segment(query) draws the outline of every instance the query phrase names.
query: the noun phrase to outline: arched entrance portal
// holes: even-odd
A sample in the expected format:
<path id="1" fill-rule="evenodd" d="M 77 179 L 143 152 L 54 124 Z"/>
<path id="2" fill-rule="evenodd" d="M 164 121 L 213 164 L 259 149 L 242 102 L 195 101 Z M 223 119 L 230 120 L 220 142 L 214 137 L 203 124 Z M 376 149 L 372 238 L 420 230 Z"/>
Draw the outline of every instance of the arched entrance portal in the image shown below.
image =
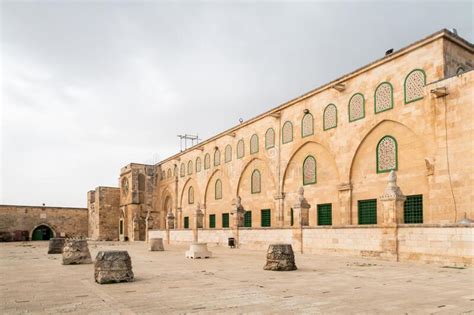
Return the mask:
<path id="1" fill-rule="evenodd" d="M 32 236 L 32 240 L 48 240 L 54 236 L 54 234 L 51 228 L 45 225 L 40 225 L 33 230 Z"/>

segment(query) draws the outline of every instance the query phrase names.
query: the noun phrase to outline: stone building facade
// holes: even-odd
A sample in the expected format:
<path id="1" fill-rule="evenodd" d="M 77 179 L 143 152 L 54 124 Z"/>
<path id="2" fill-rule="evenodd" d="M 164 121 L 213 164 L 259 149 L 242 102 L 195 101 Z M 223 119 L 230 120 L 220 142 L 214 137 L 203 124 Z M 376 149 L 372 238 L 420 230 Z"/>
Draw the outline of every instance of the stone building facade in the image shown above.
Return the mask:
<path id="1" fill-rule="evenodd" d="M 452 226 L 465 217 L 473 218 L 474 183 L 473 108 L 474 45 L 446 30 L 442 30 L 370 64 L 206 140 L 155 165 L 129 164 L 120 173 L 119 232 L 121 240 L 145 240 L 148 230 L 163 230 L 169 227 L 187 236 L 192 227 L 193 217 L 198 204 L 203 213 L 203 228 L 216 235 L 231 227 L 237 201 L 245 211 L 241 228 L 264 229 L 291 229 L 298 225 L 301 212 L 294 207 L 300 187 L 304 187 L 304 197 L 309 205 L 306 228 L 370 228 L 377 229 L 387 223 L 382 196 L 387 186 L 387 175 L 393 170 L 398 175 L 397 183 L 406 198 L 399 204 L 403 218 L 394 223 L 421 228 L 435 225 Z"/>
<path id="2" fill-rule="evenodd" d="M 97 187 L 95 190 L 89 191 L 87 196 L 88 208 L 88 237 L 95 240 L 115 241 L 119 240 L 119 223 L 118 219 L 120 214 L 119 210 L 120 192 L 119 188 L 113 187 Z"/>
<path id="3" fill-rule="evenodd" d="M 52 237 L 87 237 L 88 229 L 87 223 L 88 221 L 88 212 L 86 208 L 76 208 L 36 206 L 0 205 L 0 241 L 42 240 L 46 240 Z"/>

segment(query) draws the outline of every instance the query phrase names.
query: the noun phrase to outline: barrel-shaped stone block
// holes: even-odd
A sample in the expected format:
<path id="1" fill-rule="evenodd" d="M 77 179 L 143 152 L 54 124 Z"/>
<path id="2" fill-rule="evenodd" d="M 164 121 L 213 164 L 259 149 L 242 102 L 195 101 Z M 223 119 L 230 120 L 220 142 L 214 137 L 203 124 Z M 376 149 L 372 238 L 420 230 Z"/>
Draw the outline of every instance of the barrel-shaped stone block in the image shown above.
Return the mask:
<path id="1" fill-rule="evenodd" d="M 264 270 L 281 271 L 289 271 L 297 269 L 295 262 L 294 252 L 293 252 L 291 244 L 270 244 L 267 253 L 266 261 L 266 265 L 264 266 Z"/>
<path id="2" fill-rule="evenodd" d="M 152 251 L 164 251 L 163 240 L 162 238 L 150 238 L 149 241 L 149 250 Z"/>
<path id="3" fill-rule="evenodd" d="M 100 284 L 114 283 L 123 282 L 130 282 L 134 280 L 134 275 L 132 270 L 132 266 L 131 259 L 127 251 L 114 250 L 112 251 L 101 251 L 97 254 L 95 263 L 94 267 L 95 271 L 95 281 Z"/>
<path id="4" fill-rule="evenodd" d="M 88 264 L 92 263 L 91 255 L 90 254 L 87 241 L 80 239 L 67 239 L 64 245 L 62 254 L 63 262 L 62 260 L 63 265 L 80 264 Z"/>
<path id="5" fill-rule="evenodd" d="M 48 253 L 49 254 L 62 254 L 64 245 L 65 245 L 65 238 L 52 238 L 49 240 Z"/>
<path id="6" fill-rule="evenodd" d="M 185 257 L 188 258 L 194 259 L 199 258 L 208 258 L 212 257 L 212 252 L 209 251 L 207 247 L 207 243 L 197 243 L 195 242 L 190 245 L 190 249 L 185 253 Z"/>

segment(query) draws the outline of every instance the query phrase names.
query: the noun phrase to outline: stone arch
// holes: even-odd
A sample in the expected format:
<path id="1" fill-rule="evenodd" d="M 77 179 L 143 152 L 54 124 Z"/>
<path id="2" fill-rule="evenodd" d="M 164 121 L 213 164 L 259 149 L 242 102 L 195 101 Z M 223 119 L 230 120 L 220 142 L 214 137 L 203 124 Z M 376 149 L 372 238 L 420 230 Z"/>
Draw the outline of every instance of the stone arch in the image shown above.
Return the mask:
<path id="1" fill-rule="evenodd" d="M 271 226 L 277 226 L 278 210 L 278 202 L 276 202 L 274 197 L 277 193 L 277 184 L 268 162 L 266 160 L 255 157 L 249 159 L 242 169 L 236 187 L 234 197 L 237 195 L 241 197 L 242 203 L 244 207 L 247 211 L 251 211 L 252 227 L 259 227 L 261 222 L 261 210 L 266 209 L 271 209 Z M 252 175 L 257 169 L 260 175 L 260 191 L 252 193 Z"/>
<path id="2" fill-rule="evenodd" d="M 204 196 L 204 200 L 205 208 L 204 226 L 208 228 L 209 215 L 214 214 L 215 216 L 216 228 L 222 228 L 222 213 L 230 213 L 231 210 L 232 200 L 235 197 L 232 193 L 231 186 L 228 178 L 224 172 L 220 169 L 216 169 L 207 180 Z M 215 191 L 216 187 L 216 181 L 220 180 L 221 184 L 221 198 L 216 199 Z"/>
<path id="3" fill-rule="evenodd" d="M 30 232 L 30 240 L 35 240 L 33 239 L 35 232 L 35 231 L 39 231 L 42 229 L 45 231 L 49 231 L 49 236 L 46 238 L 41 238 L 41 240 L 48 240 L 53 237 L 56 237 L 56 233 L 54 228 L 49 224 L 45 222 L 39 224 L 34 226 L 34 227 Z"/>
<path id="4" fill-rule="evenodd" d="M 335 156 L 327 147 L 319 142 L 311 140 L 304 143 L 293 151 L 288 162 L 285 166 L 282 178 L 281 191 L 285 194 L 283 214 L 285 226 L 291 226 L 291 209 L 297 198 L 297 192 L 300 187 L 304 187 L 305 196 L 311 207 L 309 211 L 309 225 L 313 226 L 317 225 L 317 204 L 332 204 L 333 224 L 339 224 L 341 217 L 339 210 L 338 184 L 340 183 L 340 173 L 336 163 Z M 303 166 L 308 157 L 313 157 L 316 162 L 316 180 L 308 183 L 304 185 L 303 178 Z"/>
<path id="5" fill-rule="evenodd" d="M 187 198 L 188 188 L 193 185 L 194 193 L 194 203 L 200 202 L 201 201 L 200 196 L 201 196 L 199 188 L 196 181 L 192 178 L 188 178 L 182 188 L 180 193 L 179 202 L 179 207 L 183 208 L 183 200 L 186 195 L 186 199 Z M 188 203 L 184 203 L 185 206 Z"/>
<path id="6" fill-rule="evenodd" d="M 424 211 L 424 218 L 429 219 L 430 215 L 426 212 L 429 208 L 428 201 L 429 185 L 426 173 L 426 165 L 425 161 L 426 153 L 426 146 L 422 138 L 416 134 L 413 130 L 404 124 L 393 120 L 383 120 L 369 130 L 362 139 L 354 153 L 351 162 L 348 175 L 352 188 L 352 201 L 351 205 L 352 213 L 352 223 L 357 225 L 357 204 L 358 200 L 375 199 L 379 197 L 383 192 L 387 184 L 387 179 L 388 173 L 383 173 L 377 172 L 377 146 L 380 140 L 388 134 L 395 139 L 397 143 L 397 175 L 398 179 L 397 183 L 405 195 L 410 195 L 421 194 L 425 196 L 423 201 Z M 377 207 L 378 217 L 377 223 L 382 222 L 382 209 L 380 203 Z"/>

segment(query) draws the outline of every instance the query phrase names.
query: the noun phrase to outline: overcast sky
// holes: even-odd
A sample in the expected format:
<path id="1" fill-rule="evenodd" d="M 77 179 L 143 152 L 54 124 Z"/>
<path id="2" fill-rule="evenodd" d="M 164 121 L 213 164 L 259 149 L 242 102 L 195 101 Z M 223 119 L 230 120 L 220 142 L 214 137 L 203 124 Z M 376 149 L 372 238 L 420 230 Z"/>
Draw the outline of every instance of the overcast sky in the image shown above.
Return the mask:
<path id="1" fill-rule="evenodd" d="M 1 1 L 1 17 L 0 200 L 1 204 L 68 206 L 86 206 L 86 192 L 100 185 L 117 187 L 120 168 L 131 162 L 153 164 L 179 151 L 178 134 L 195 133 L 205 139 L 237 124 L 239 118 L 248 119 L 383 56 L 388 48 L 398 49 L 444 28 L 456 28 L 462 37 L 473 41 L 473 2 L 340 2 L 326 2 L 275 3 L 264 1 L 223 3 L 213 2 L 140 2 L 136 1 L 14 2 Z"/>

